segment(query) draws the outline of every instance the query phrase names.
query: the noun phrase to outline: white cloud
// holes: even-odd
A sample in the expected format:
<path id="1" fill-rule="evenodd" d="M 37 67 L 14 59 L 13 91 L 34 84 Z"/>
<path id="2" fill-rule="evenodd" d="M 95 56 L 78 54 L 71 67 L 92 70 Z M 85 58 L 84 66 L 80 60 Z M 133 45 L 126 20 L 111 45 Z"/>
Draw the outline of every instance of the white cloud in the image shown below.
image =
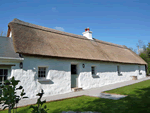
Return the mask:
<path id="1" fill-rule="evenodd" d="M 64 31 L 64 28 L 62 27 L 57 27 L 56 25 L 55 29 L 60 31 Z"/>

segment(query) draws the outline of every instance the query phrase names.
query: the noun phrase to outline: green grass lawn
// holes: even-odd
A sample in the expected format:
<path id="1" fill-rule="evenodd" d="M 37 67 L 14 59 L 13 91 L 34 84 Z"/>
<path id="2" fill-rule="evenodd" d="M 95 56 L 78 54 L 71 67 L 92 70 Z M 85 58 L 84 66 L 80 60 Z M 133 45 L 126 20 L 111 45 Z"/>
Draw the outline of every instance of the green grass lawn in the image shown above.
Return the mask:
<path id="1" fill-rule="evenodd" d="M 100 98 L 84 96 L 75 98 L 58 101 L 47 103 L 46 104 L 49 109 L 49 113 L 58 113 L 62 111 L 70 111 L 68 110 L 75 111 L 98 111 L 104 113 L 150 113 L 150 80 L 146 80 L 148 81 L 145 81 L 128 86 L 123 87 L 116 89 L 108 91 L 105 92 L 110 93 L 123 94 L 128 95 L 128 96 L 119 100 L 104 99 Z M 29 106 L 28 107 L 18 108 L 18 113 L 30 113 Z M 4 111 L 0 111 L 0 113 L 7 113 L 8 111 L 6 110 Z"/>

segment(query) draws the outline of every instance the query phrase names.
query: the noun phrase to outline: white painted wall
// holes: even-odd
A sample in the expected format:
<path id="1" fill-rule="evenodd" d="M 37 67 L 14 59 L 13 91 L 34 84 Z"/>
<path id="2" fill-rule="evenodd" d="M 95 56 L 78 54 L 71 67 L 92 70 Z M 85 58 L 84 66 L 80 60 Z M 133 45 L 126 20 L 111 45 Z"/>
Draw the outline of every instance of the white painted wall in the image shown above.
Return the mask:
<path id="1" fill-rule="evenodd" d="M 71 64 L 77 64 L 79 77 L 78 80 L 78 86 L 84 88 L 82 89 L 87 89 L 96 87 L 100 87 L 106 85 L 115 83 L 120 82 L 131 80 L 133 78 L 130 76 L 138 76 L 138 79 L 145 77 L 146 77 L 145 69 L 145 65 L 141 66 L 141 75 L 139 75 L 138 66 L 139 65 L 122 64 L 112 63 L 108 63 L 93 61 L 74 60 L 70 60 L 64 59 L 65 60 L 59 59 L 46 58 L 38 57 L 24 56 L 23 66 L 23 70 L 19 68 L 19 63 L 16 63 L 16 66 L 11 67 L 11 77 L 15 75 L 15 78 L 21 80 L 20 85 L 22 85 L 25 90 L 26 94 L 29 98 L 34 98 L 37 93 L 42 89 L 43 89 L 45 93 L 44 96 L 51 95 L 63 94 L 64 93 L 71 92 L 71 71 L 70 73 L 71 68 Z M 51 81 L 47 81 L 39 82 L 38 80 L 38 76 L 37 74 L 39 65 L 40 66 L 48 67 L 47 68 L 47 74 L 46 79 L 48 79 Z M 95 66 L 96 68 L 96 75 L 98 76 L 92 76 L 91 71 L 91 66 Z M 118 76 L 117 69 L 117 65 L 121 66 L 120 67 L 122 76 Z M 82 67 L 82 64 L 85 64 L 85 68 Z"/>
<path id="2" fill-rule="evenodd" d="M 89 39 L 93 40 L 92 35 L 92 31 L 86 31 L 82 33 L 83 35 L 84 36 Z"/>
<path id="3" fill-rule="evenodd" d="M 18 69 L 18 67 L 13 67 L 12 70 L 12 76 L 15 76 L 15 78 L 21 80 L 20 85 L 23 85 L 24 88 L 27 96 L 30 98 L 32 98 L 36 97 L 35 95 L 43 89 L 45 93 L 44 96 L 50 95 L 54 95 L 64 93 L 70 92 L 71 90 L 71 78 L 69 69 L 70 69 L 69 63 L 64 61 L 60 61 L 56 59 L 41 58 L 29 57 L 25 57 L 25 59 L 23 62 L 23 69 Z M 49 79 L 49 81 L 43 81 L 39 82 L 38 79 L 38 74 L 37 76 L 38 71 L 38 67 L 42 67 L 41 66 L 47 67 L 47 74 L 46 79 Z"/>
<path id="4" fill-rule="evenodd" d="M 95 87 L 100 87 L 105 85 L 112 84 L 120 82 L 132 80 L 132 77 L 130 76 L 137 76 L 138 78 L 138 79 L 146 77 L 145 68 L 144 66 L 141 66 L 141 71 L 142 75 L 139 75 L 138 66 L 136 65 L 122 64 L 110 63 L 87 63 L 85 69 L 82 68 L 81 72 L 79 76 L 79 80 L 80 82 L 79 86 L 85 88 L 83 89 L 87 89 Z M 91 65 L 94 65 L 96 68 L 96 76 L 92 76 L 91 72 L 89 70 L 91 69 Z M 122 75 L 120 76 L 118 76 L 117 67 L 118 64 L 120 66 L 120 70 Z"/>

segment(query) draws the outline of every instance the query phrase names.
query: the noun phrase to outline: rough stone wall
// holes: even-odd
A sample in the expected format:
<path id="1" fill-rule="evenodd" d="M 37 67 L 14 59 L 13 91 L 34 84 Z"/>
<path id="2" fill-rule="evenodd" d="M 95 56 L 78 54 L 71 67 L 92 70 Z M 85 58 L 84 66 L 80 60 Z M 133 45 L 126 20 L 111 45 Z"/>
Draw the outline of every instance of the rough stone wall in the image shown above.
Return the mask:
<path id="1" fill-rule="evenodd" d="M 105 85 L 112 84 L 120 82 L 132 80 L 132 76 L 137 76 L 138 79 L 146 77 L 145 68 L 145 66 L 141 66 L 141 74 L 139 74 L 138 65 L 125 64 L 109 63 L 88 63 L 87 65 L 86 63 L 86 68 L 81 71 L 79 75 L 79 82 L 80 84 L 78 85 L 84 89 L 87 89 L 95 87 L 100 87 Z M 96 75 L 92 75 L 90 71 L 92 65 L 94 65 L 96 69 Z M 117 68 L 118 64 L 120 67 L 120 71 L 121 75 L 118 75 Z"/>
<path id="2" fill-rule="evenodd" d="M 19 64 L 20 63 L 16 63 L 16 66 L 11 67 L 11 76 L 9 77 L 15 76 L 15 78 L 21 80 L 20 84 L 24 87 L 26 94 L 29 98 L 35 98 L 37 93 L 42 89 L 43 89 L 45 93 L 44 96 L 51 95 L 63 94 L 64 93 L 71 92 L 71 71 L 70 73 L 71 68 L 71 64 L 77 64 L 79 77 L 78 78 L 78 86 L 84 89 L 87 89 L 96 87 L 100 87 L 106 85 L 125 81 L 132 80 L 132 76 L 138 76 L 138 79 L 145 77 L 146 77 L 145 70 L 145 65 L 141 66 L 141 75 L 139 75 L 138 65 L 125 64 L 109 63 L 99 62 L 80 60 L 71 60 L 63 59 L 65 60 L 60 59 L 48 58 L 25 56 L 24 55 L 23 68 L 24 69 L 20 69 Z M 49 81 L 43 81 L 39 82 L 37 72 L 38 74 L 38 67 L 39 67 L 42 66 L 47 67 L 47 74 L 46 79 L 49 79 Z M 95 76 L 91 74 L 91 66 L 95 66 L 96 72 Z M 120 67 L 121 76 L 118 76 L 117 69 L 117 65 L 121 66 Z M 84 63 L 85 67 L 83 69 L 83 65 Z"/>
<path id="3" fill-rule="evenodd" d="M 11 76 L 15 76 L 15 78 L 21 80 L 20 85 L 22 85 L 25 90 L 26 94 L 29 98 L 33 98 L 37 96 L 34 96 L 43 89 L 45 93 L 44 96 L 50 95 L 54 95 L 59 94 L 66 93 L 71 91 L 71 78 L 69 69 L 70 69 L 68 62 L 51 59 L 46 58 L 28 57 L 24 57 L 25 59 L 23 62 L 23 69 L 20 69 L 18 66 L 12 67 L 12 71 Z M 38 81 L 38 67 L 41 66 L 47 67 L 47 74 L 46 79 L 50 79 L 47 81 Z"/>

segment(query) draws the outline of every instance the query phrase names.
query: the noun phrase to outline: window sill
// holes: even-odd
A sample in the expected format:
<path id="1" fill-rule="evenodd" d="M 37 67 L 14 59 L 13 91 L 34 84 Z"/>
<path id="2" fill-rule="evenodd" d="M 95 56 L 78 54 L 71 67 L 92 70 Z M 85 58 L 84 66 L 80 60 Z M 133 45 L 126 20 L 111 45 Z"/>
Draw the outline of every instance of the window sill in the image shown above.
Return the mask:
<path id="1" fill-rule="evenodd" d="M 118 76 L 122 76 L 122 74 L 118 74 Z"/>
<path id="2" fill-rule="evenodd" d="M 92 77 L 95 78 L 101 78 L 97 75 L 93 74 Z"/>
<path id="3" fill-rule="evenodd" d="M 99 75 L 93 74 L 91 75 L 93 76 L 97 76 Z"/>
<path id="4" fill-rule="evenodd" d="M 43 78 L 39 78 L 38 81 L 41 82 L 48 82 L 52 80 L 44 78 Z"/>

